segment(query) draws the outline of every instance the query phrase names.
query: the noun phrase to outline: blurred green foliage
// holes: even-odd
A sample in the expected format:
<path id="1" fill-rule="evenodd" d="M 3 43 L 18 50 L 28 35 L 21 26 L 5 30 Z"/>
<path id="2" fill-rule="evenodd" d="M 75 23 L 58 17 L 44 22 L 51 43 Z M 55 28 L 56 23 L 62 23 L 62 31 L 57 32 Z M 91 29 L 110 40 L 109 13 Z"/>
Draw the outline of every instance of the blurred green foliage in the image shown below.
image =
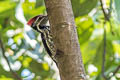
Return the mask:
<path id="1" fill-rule="evenodd" d="M 45 9 L 44 2 L 43 0 L 0 0 L 0 38 L 2 38 L 4 46 L 5 46 L 6 54 L 9 61 L 12 66 L 13 70 L 15 70 L 18 74 L 20 76 L 24 78 L 28 78 L 31 76 L 33 77 L 32 80 L 57 80 L 55 79 L 57 78 L 53 77 L 56 72 L 56 70 L 51 66 L 53 66 L 53 62 L 46 56 L 46 53 L 41 42 L 40 36 L 37 32 L 33 31 L 30 27 L 26 25 L 27 21 L 32 17 L 40 14 L 44 14 L 46 13 Z M 101 75 L 102 63 L 104 47 L 104 26 L 103 28 L 104 17 L 101 9 L 100 2 L 97 0 L 70 0 L 72 1 L 72 5 L 75 17 L 75 22 L 76 22 L 79 41 L 81 50 L 86 73 L 89 77 L 89 80 L 103 80 L 102 76 Z M 105 71 L 105 75 L 109 77 L 110 75 L 116 68 L 120 63 L 120 26 L 119 22 L 120 18 L 119 16 L 120 12 L 119 7 L 120 9 L 120 4 L 119 6 L 120 1 L 118 0 L 113 0 L 112 10 L 111 17 L 111 26 L 108 21 L 106 24 L 106 54 Z M 5 60 L 0 49 L 0 80 L 14 80 L 14 79 L 9 71 L 9 68 L 8 68 Z M 29 74 L 30 75 L 25 75 L 24 70 L 28 68 Z M 110 0 L 107 0 L 106 4 L 109 9 L 110 4 Z M 111 77 L 116 79 L 114 80 L 119 80 L 120 76 L 118 76 L 114 75 L 116 76 Z M 119 74 L 120 75 L 120 71 L 119 70 L 117 74 Z"/>

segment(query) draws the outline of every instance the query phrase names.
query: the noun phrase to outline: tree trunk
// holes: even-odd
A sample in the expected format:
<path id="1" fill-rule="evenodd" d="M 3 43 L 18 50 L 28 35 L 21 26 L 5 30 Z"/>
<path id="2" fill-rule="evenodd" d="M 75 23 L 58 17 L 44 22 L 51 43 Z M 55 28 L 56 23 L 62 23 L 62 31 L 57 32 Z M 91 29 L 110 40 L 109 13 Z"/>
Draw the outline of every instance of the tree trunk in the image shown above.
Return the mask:
<path id="1" fill-rule="evenodd" d="M 69 0 L 44 0 L 45 2 L 46 7 L 50 23 L 51 27 L 50 26 L 51 30 L 51 31 L 53 38 L 54 43 L 57 49 L 57 52 L 55 57 L 57 61 L 57 63 L 61 78 L 61 80 L 86 80 L 84 69 L 81 56 L 80 48 L 77 35 L 74 19 L 74 17 L 71 5 L 71 1 Z"/>

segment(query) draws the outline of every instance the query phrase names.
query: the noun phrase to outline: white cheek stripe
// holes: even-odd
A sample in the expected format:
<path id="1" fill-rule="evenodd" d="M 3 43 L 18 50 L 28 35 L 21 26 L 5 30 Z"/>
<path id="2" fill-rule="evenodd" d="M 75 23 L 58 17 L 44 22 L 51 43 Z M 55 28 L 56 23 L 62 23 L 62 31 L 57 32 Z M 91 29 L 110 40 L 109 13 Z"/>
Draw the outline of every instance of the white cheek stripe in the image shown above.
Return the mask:
<path id="1" fill-rule="evenodd" d="M 38 23 L 37 25 L 41 25 L 39 24 L 44 20 L 44 16 Z M 39 20 L 39 19 L 38 18 L 38 20 Z"/>
<path id="2" fill-rule="evenodd" d="M 42 31 L 39 27 L 39 25 L 37 25 L 37 27 L 38 31 L 42 32 Z"/>
<path id="3" fill-rule="evenodd" d="M 39 17 L 35 20 L 34 24 L 36 25 L 39 19 Z"/>
<path id="4" fill-rule="evenodd" d="M 39 26 L 42 20 L 44 20 L 44 17 L 38 22 L 37 26 L 36 24 L 38 30 L 41 32 L 43 31 L 39 28 Z M 36 23 L 39 19 L 39 16 L 36 21 Z"/>

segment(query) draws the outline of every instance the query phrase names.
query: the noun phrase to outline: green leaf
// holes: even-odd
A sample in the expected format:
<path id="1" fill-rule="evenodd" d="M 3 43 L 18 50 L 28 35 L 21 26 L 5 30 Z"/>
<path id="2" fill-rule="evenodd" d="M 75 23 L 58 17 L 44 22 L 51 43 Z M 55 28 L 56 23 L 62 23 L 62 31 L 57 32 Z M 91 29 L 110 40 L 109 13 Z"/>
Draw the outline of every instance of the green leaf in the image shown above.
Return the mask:
<path id="1" fill-rule="evenodd" d="M 96 5 L 98 0 L 71 0 L 72 4 L 72 6 L 75 17 L 82 16 L 88 14 Z"/>
<path id="2" fill-rule="evenodd" d="M 15 7 L 17 5 L 15 3 L 11 2 L 8 0 L 3 0 L 5 1 L 0 1 L 0 13 L 6 11 Z"/>
<path id="3" fill-rule="evenodd" d="M 117 14 L 117 17 L 116 17 L 118 20 L 119 23 L 120 19 L 120 0 L 114 0 L 115 4 L 115 10 Z"/>
<path id="4" fill-rule="evenodd" d="M 102 39 L 94 39 L 96 40 L 89 41 L 83 44 L 82 44 L 80 48 L 81 48 L 82 55 L 84 63 L 84 65 L 85 63 L 87 67 L 87 63 L 88 64 L 92 63 L 94 58 L 96 54 L 97 48 L 99 47 L 101 40 Z M 96 61 L 95 62 L 96 64 Z"/>
<path id="5" fill-rule="evenodd" d="M 2 65 L 0 65 L 0 77 L 4 76 L 6 76 L 2 78 L 8 77 L 12 77 L 12 74 L 11 73 L 4 70 Z M 1 79 L 0 78 L 0 80 L 1 80 Z"/>
<path id="6" fill-rule="evenodd" d="M 15 79 L 4 77 L 6 76 L 2 76 L 0 79 L 1 80 L 13 80 Z"/>
<path id="7" fill-rule="evenodd" d="M 22 5 L 23 10 L 26 18 L 27 18 L 27 20 L 34 16 L 41 14 L 43 14 L 45 10 L 45 6 L 43 6 L 35 7 L 35 2 L 24 2 Z"/>
<path id="8" fill-rule="evenodd" d="M 55 72 L 51 69 L 47 70 L 45 70 L 48 69 L 48 65 L 45 64 L 47 63 L 38 63 L 37 61 L 33 60 L 30 65 L 28 69 L 29 69 L 37 75 L 35 76 L 40 76 L 42 80 L 45 80 L 47 78 L 52 78 L 52 76 L 54 73 Z M 44 67 L 45 67 L 47 66 L 47 68 L 45 69 Z M 43 68 L 43 64 L 44 66 Z"/>
<path id="9" fill-rule="evenodd" d="M 47 63 L 43 63 L 42 66 L 44 70 L 48 71 L 49 69 L 49 67 Z"/>
<path id="10" fill-rule="evenodd" d="M 93 31 L 94 28 L 93 25 L 94 27 L 92 19 L 90 17 L 86 16 L 83 17 L 77 17 L 75 20 L 77 27 L 77 31 L 80 44 L 82 44 L 89 40 L 90 37 Z M 86 24 L 87 24 L 87 25 L 86 26 Z"/>
<path id="11" fill-rule="evenodd" d="M 37 8 L 41 6 L 43 6 L 44 2 L 43 0 L 36 0 L 36 4 L 35 8 Z"/>

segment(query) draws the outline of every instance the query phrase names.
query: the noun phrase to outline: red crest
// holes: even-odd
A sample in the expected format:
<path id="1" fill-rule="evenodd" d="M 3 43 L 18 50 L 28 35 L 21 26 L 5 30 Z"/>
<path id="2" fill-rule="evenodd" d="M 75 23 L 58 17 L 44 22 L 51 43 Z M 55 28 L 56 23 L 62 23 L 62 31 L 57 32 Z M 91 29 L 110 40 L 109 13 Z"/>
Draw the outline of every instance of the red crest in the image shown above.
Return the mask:
<path id="1" fill-rule="evenodd" d="M 27 23 L 30 27 L 34 22 L 40 15 L 39 15 L 37 16 L 36 16 L 30 19 Z"/>

